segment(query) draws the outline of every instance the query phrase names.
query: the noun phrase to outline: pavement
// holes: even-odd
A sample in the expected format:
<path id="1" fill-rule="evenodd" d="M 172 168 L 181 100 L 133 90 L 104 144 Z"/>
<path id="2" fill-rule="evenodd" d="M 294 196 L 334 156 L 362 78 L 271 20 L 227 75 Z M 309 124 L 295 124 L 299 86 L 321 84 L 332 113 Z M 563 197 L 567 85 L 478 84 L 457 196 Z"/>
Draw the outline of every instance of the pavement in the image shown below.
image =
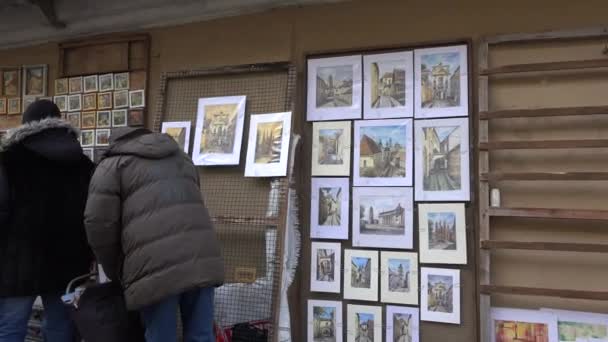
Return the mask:
<path id="1" fill-rule="evenodd" d="M 397 107 L 402 105 L 395 99 L 393 97 L 381 95 L 374 103 L 372 107 L 376 108 Z"/>
<path id="2" fill-rule="evenodd" d="M 429 175 L 428 180 L 425 185 L 425 190 L 436 191 L 456 190 L 460 189 L 460 185 L 455 182 L 448 174 L 447 170 L 438 170 L 440 171 L 435 171 Z"/>

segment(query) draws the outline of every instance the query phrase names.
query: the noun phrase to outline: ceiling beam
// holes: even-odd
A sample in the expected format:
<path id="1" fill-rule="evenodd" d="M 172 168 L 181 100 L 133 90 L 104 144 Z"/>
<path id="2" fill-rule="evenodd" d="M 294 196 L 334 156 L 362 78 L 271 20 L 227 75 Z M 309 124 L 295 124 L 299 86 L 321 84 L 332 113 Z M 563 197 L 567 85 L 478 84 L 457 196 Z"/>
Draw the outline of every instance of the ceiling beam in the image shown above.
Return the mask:
<path id="1" fill-rule="evenodd" d="M 39 8 L 48 21 L 51 26 L 57 29 L 63 29 L 67 26 L 65 23 L 59 20 L 56 14 L 54 0 L 31 0 L 31 2 Z"/>

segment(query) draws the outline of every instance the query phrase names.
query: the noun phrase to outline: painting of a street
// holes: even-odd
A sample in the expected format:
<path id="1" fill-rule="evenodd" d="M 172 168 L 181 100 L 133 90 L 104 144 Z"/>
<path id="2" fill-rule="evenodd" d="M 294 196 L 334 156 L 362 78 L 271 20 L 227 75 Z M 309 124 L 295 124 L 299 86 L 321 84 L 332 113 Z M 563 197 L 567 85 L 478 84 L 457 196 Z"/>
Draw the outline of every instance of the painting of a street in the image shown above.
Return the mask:
<path id="1" fill-rule="evenodd" d="M 318 163 L 321 165 L 339 165 L 344 163 L 344 159 L 342 153 L 343 146 L 342 145 L 342 137 L 344 133 L 343 129 L 321 129 L 319 132 L 319 146 Z"/>
<path id="2" fill-rule="evenodd" d="M 336 342 L 336 309 L 333 307 L 329 307 L 315 306 L 313 309 L 313 342 Z"/>
<path id="3" fill-rule="evenodd" d="M 393 313 L 393 338 L 392 342 L 412 342 L 412 334 L 411 327 L 413 323 L 412 316 L 411 314 L 397 313 Z"/>
<path id="4" fill-rule="evenodd" d="M 359 203 L 360 207 L 360 231 L 362 235 L 368 234 L 373 235 L 405 235 L 405 210 L 402 204 L 403 198 L 388 196 L 376 195 L 378 196 L 362 196 Z"/>
<path id="5" fill-rule="evenodd" d="M 341 214 L 342 192 L 342 187 L 323 187 L 319 189 L 319 226 L 341 226 Z"/>
<path id="6" fill-rule="evenodd" d="M 456 217 L 455 213 L 449 212 L 439 212 L 437 213 L 433 212 L 428 214 L 428 219 L 429 249 L 434 250 L 457 250 L 456 227 Z"/>
<path id="7" fill-rule="evenodd" d="M 410 288 L 410 264 L 409 260 L 399 259 L 389 259 L 388 263 L 389 281 L 389 292 L 409 292 Z"/>
<path id="8" fill-rule="evenodd" d="M 559 321 L 558 324 L 559 338 L 559 342 L 577 342 L 581 341 L 583 342 L 600 340 L 598 341 L 608 341 L 608 325 L 599 323 L 594 324 L 592 323 L 570 322 L 566 321 Z"/>
<path id="9" fill-rule="evenodd" d="M 233 152 L 236 130 L 237 112 L 238 104 L 224 104 L 222 105 L 209 105 L 205 106 L 203 128 L 200 149 L 202 153 L 221 153 L 228 154 Z"/>
<path id="10" fill-rule="evenodd" d="M 455 107 L 460 106 L 460 68 L 460 54 L 457 52 L 444 53 L 426 54 L 421 57 L 421 68 L 420 72 L 421 78 L 421 102 L 423 108 L 438 108 Z"/>
<path id="11" fill-rule="evenodd" d="M 371 289 L 371 259 L 363 257 L 353 257 L 351 260 L 351 286 L 354 288 L 360 288 Z"/>
<path id="12" fill-rule="evenodd" d="M 317 252 L 317 281 L 333 282 L 335 275 L 335 251 L 331 249 L 318 249 Z"/>
<path id="13" fill-rule="evenodd" d="M 257 127 L 257 136 L 255 150 L 255 164 L 262 164 L 279 163 L 281 158 L 282 148 L 282 139 L 283 121 L 279 122 L 274 122 L 260 123 Z"/>
<path id="14" fill-rule="evenodd" d="M 317 77 L 316 104 L 317 108 L 344 107 L 350 107 L 353 103 L 353 65 L 340 65 L 342 66 L 319 67 L 317 70 Z"/>
<path id="15" fill-rule="evenodd" d="M 450 126 L 446 127 L 423 127 L 424 141 L 422 154 L 423 170 L 423 189 L 426 191 L 449 191 L 461 189 L 461 131 L 459 126 Z"/>
<path id="16" fill-rule="evenodd" d="M 495 342 L 549 342 L 549 328 L 547 324 L 497 320 L 495 323 Z"/>
<path id="17" fill-rule="evenodd" d="M 355 321 L 356 328 L 355 339 L 356 342 L 374 342 L 374 315 L 367 313 L 357 313 Z"/>
<path id="18" fill-rule="evenodd" d="M 360 128 L 359 156 L 359 173 L 360 177 L 385 177 L 390 178 L 406 176 L 406 140 L 407 134 L 405 125 L 397 125 L 393 126 L 364 126 Z"/>
<path id="19" fill-rule="evenodd" d="M 405 61 L 396 60 L 394 61 L 381 61 L 371 63 L 371 104 L 373 108 L 379 108 L 400 107 L 405 106 L 406 98 L 406 74 L 404 65 Z"/>
<path id="20" fill-rule="evenodd" d="M 428 295 L 428 303 L 426 303 L 430 312 L 452 313 L 454 309 L 453 300 L 453 292 L 454 290 L 453 277 L 442 275 L 429 275 L 427 287 Z"/>

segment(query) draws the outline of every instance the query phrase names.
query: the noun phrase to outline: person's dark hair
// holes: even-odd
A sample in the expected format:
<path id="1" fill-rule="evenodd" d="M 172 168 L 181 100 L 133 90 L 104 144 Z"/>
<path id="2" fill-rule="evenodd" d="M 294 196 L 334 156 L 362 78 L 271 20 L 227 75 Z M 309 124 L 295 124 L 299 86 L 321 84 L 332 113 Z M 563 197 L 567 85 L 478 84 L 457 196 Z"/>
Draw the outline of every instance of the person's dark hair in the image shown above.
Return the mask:
<path id="1" fill-rule="evenodd" d="M 23 124 L 28 123 L 34 121 L 38 121 L 49 118 L 61 118 L 61 114 L 59 109 L 56 104 L 48 100 L 38 100 L 28 106 L 23 115 L 22 122 Z"/>

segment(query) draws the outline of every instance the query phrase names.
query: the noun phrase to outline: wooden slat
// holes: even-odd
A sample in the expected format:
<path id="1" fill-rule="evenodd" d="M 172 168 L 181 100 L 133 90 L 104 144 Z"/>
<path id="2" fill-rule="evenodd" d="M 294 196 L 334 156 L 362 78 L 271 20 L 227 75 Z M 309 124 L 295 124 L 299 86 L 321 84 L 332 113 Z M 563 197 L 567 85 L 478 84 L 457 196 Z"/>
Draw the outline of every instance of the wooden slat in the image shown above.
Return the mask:
<path id="1" fill-rule="evenodd" d="M 543 140 L 521 141 L 501 141 L 482 143 L 479 144 L 479 148 L 483 150 L 494 150 L 517 149 L 567 149 L 590 148 L 608 148 L 608 139 L 585 139 L 583 140 Z"/>
<path id="2" fill-rule="evenodd" d="M 488 76 L 491 75 L 533 72 L 542 72 L 559 71 L 572 70 L 589 69 L 604 68 L 608 67 L 608 58 L 604 59 L 583 60 L 575 61 L 564 61 L 554 62 L 536 63 L 520 64 L 506 65 L 492 68 L 482 69 L 479 74 Z"/>
<path id="3" fill-rule="evenodd" d="M 479 113 L 480 120 L 526 117 L 544 117 L 567 116 L 577 116 L 601 114 L 608 114 L 608 106 L 584 106 L 580 107 L 545 108 L 529 109 L 517 109 L 493 111 L 484 111 Z"/>
<path id="4" fill-rule="evenodd" d="M 518 181 L 597 181 L 608 180 L 608 172 L 516 172 L 512 173 L 504 172 L 481 173 L 481 181 L 488 181 L 492 182 L 509 180 Z"/>
<path id="5" fill-rule="evenodd" d="M 570 41 L 575 40 L 608 37 L 608 27 L 602 26 L 594 27 L 571 30 L 555 30 L 532 33 L 523 33 L 505 34 L 486 38 L 484 41 L 491 45 L 504 44 L 513 44 L 546 42 L 563 41 Z"/>
<path id="6" fill-rule="evenodd" d="M 529 208 L 489 208 L 489 216 L 500 217 L 518 217 L 535 218 L 558 219 L 596 220 L 608 220 L 608 211 L 602 210 L 583 210 L 561 209 Z"/>
<path id="7" fill-rule="evenodd" d="M 605 301 L 608 300 L 608 291 L 594 291 L 572 290 L 559 289 L 539 288 L 512 286 L 481 285 L 481 292 L 489 295 L 492 294 L 508 294 L 513 295 L 536 296 L 541 296 L 574 299 L 599 300 Z"/>
<path id="8" fill-rule="evenodd" d="M 540 242 L 507 241 L 501 241 L 488 240 L 484 241 L 481 241 L 481 247 L 488 250 L 495 249 L 507 249 L 524 250 L 547 251 L 580 252 L 595 253 L 608 253 L 608 244 L 571 243 Z"/>

